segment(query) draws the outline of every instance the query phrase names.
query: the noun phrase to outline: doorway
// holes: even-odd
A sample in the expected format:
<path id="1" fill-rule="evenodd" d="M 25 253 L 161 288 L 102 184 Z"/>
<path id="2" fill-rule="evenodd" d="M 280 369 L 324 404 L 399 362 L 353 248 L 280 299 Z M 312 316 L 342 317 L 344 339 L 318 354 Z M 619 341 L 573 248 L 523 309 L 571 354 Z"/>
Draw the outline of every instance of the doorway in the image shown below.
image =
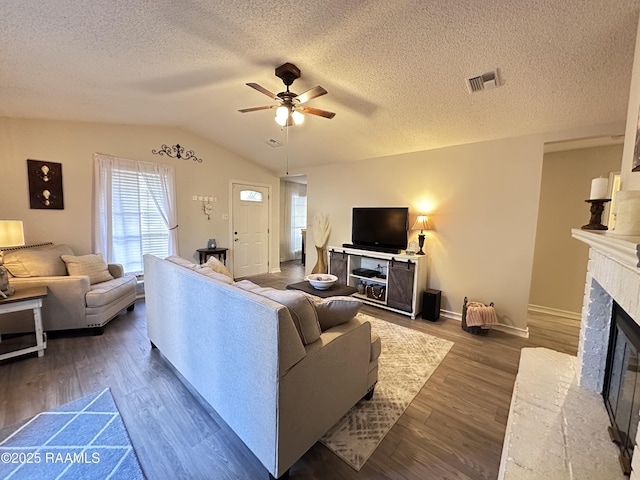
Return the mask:
<path id="1" fill-rule="evenodd" d="M 269 186 L 244 183 L 232 183 L 232 219 L 231 229 L 233 244 L 233 278 L 245 277 L 269 272 L 269 242 L 270 238 L 269 231 L 270 191 Z"/>

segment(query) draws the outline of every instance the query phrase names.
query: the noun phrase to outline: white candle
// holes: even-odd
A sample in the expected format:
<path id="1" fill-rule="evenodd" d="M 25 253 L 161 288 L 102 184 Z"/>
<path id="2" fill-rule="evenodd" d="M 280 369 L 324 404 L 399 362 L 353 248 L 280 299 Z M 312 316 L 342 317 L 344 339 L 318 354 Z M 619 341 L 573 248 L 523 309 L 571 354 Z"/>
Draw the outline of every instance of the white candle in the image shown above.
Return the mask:
<path id="1" fill-rule="evenodd" d="M 599 199 L 607 199 L 608 183 L 608 178 L 594 178 L 591 183 L 590 200 Z"/>

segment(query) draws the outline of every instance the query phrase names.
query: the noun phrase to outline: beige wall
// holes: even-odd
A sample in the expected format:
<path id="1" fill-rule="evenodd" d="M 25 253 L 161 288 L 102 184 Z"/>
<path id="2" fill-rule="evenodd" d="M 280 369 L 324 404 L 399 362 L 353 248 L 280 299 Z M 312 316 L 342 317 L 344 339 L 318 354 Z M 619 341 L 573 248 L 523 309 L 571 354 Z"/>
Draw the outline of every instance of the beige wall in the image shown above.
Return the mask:
<path id="1" fill-rule="evenodd" d="M 568 313 L 579 315 L 582 308 L 588 252 L 588 246 L 572 238 L 570 230 L 588 224 L 590 217 L 590 206 L 584 200 L 589 198 L 592 179 L 601 176 L 608 177 L 609 171 L 619 171 L 621 163 L 623 144 L 548 153 L 544 155 L 539 211 L 534 256 L 530 301 L 533 308 L 541 307 L 545 309 L 558 310 L 558 314 Z M 603 224 L 608 220 L 603 215 Z"/>
<path id="2" fill-rule="evenodd" d="M 429 211 L 435 230 L 427 236 L 426 251 L 430 255 L 428 287 L 443 290 L 442 309 L 460 314 L 464 297 L 485 302 L 494 301 L 501 323 L 524 331 L 527 325 L 527 314 L 543 152 L 540 138 L 526 137 L 466 145 L 336 165 L 311 168 L 307 171 L 308 183 L 308 218 L 312 219 L 316 212 L 328 213 L 332 227 L 330 245 L 339 246 L 351 240 L 351 210 L 353 206 L 409 206 L 412 214 L 411 223 L 419 212 Z M 306 269 L 311 269 L 316 261 L 315 251 L 310 251 Z M 417 232 L 411 232 L 410 240 L 417 240 Z"/>
<path id="3" fill-rule="evenodd" d="M 0 118 L 0 170 L 2 174 L 2 185 L 0 203 L 0 219 L 22 219 L 25 223 L 25 238 L 28 243 L 51 241 L 69 244 L 77 254 L 91 253 L 91 222 L 93 168 L 92 153 L 97 152 L 131 159 L 175 165 L 179 232 L 179 252 L 182 257 L 196 259 L 195 249 L 205 247 L 208 238 L 216 238 L 219 246 L 230 247 L 230 220 L 223 220 L 222 215 L 230 212 L 230 179 L 271 185 L 273 195 L 271 209 L 273 237 L 270 247 L 271 270 L 279 270 L 279 180 L 270 172 L 195 135 L 176 128 L 148 127 L 72 122 Z M 65 210 L 31 210 L 29 204 L 26 159 L 47 160 L 62 163 Z M 193 151 L 204 160 L 200 163 L 151 154 L 151 150 L 160 148 L 163 143 L 169 145 L 178 143 Z M 202 213 L 202 203 L 192 201 L 192 195 L 207 195 L 219 197 L 210 220 Z"/>

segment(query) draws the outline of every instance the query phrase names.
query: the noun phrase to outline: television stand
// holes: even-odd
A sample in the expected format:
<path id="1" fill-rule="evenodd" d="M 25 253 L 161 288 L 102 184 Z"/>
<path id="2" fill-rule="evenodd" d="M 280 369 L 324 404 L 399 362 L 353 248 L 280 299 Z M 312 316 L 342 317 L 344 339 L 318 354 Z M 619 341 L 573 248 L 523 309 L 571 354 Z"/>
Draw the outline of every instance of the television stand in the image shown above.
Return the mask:
<path id="1" fill-rule="evenodd" d="M 427 255 L 411 255 L 396 253 L 389 253 L 350 247 L 333 247 L 329 246 L 329 273 L 338 276 L 338 282 L 359 289 L 354 295 L 365 303 L 409 316 L 413 319 L 422 312 L 422 292 L 426 289 L 427 279 Z M 379 271 L 378 275 L 372 277 L 368 275 L 358 275 L 358 271 Z"/>

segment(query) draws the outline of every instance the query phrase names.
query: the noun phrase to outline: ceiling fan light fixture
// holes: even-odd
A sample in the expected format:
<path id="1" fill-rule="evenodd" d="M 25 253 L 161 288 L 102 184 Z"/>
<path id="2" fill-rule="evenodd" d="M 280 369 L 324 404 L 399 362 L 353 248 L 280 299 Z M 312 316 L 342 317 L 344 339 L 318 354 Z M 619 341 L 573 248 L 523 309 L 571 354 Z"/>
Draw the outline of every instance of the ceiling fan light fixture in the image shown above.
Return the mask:
<path id="1" fill-rule="evenodd" d="M 280 126 L 286 126 L 288 122 L 290 111 L 289 113 L 289 108 L 286 106 L 282 105 L 276 109 L 276 113 L 275 120 Z"/>
<path id="2" fill-rule="evenodd" d="M 294 110 L 291 114 L 291 116 L 295 125 L 299 125 L 303 123 L 304 121 L 304 116 L 301 112 L 297 111 Z"/>

